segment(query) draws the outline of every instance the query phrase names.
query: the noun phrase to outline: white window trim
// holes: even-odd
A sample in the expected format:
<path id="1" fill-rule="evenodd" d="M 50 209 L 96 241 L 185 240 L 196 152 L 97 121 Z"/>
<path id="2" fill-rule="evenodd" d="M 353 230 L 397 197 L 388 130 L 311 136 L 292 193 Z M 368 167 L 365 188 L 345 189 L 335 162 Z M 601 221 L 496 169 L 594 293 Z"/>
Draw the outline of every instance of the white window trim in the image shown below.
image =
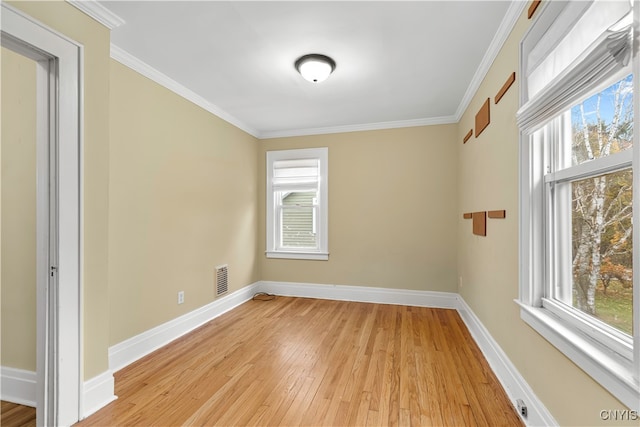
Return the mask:
<path id="1" fill-rule="evenodd" d="M 266 168 L 267 181 L 266 190 L 266 258 L 287 259 L 322 260 L 328 260 L 329 256 L 328 247 L 328 148 L 316 148 L 272 151 L 267 151 Z M 277 247 L 275 234 L 279 229 L 276 224 L 274 192 L 272 183 L 273 169 L 274 162 L 282 160 L 292 160 L 296 159 L 320 159 L 320 180 L 318 184 L 318 207 L 313 211 L 317 213 L 317 221 L 315 222 L 318 246 L 315 251 L 308 248 L 301 248 L 301 250 L 292 250 L 291 248 L 281 249 Z"/>
<path id="2" fill-rule="evenodd" d="M 561 320 L 548 310 L 541 307 L 535 307 L 520 301 L 515 301 L 521 308 L 521 318 L 537 332 L 617 398 L 631 409 L 636 411 L 640 410 L 638 384 L 637 380 L 633 374 L 634 369 L 633 362 L 613 352 L 607 347 L 591 339 L 587 336 Z"/>
<path id="3" fill-rule="evenodd" d="M 546 257 L 545 236 L 546 208 L 539 200 L 546 200 L 544 176 L 536 170 L 542 170 L 544 159 L 543 144 L 529 142 L 529 134 L 520 134 L 520 220 L 519 229 L 520 251 L 519 257 L 520 269 L 519 285 L 520 298 L 515 301 L 521 308 L 521 318 L 530 326 L 606 389 L 631 409 L 640 411 L 640 383 L 638 379 L 639 349 L 638 333 L 635 334 L 633 347 L 629 348 L 614 334 L 604 340 L 608 345 L 594 339 L 586 323 L 577 326 L 580 320 L 568 321 L 565 316 L 561 317 L 555 307 L 550 309 L 551 302 L 544 298 L 545 286 Z M 638 302 L 639 272 L 637 251 L 634 255 L 634 325 L 638 325 Z M 633 163 L 639 164 L 640 150 L 634 149 L 626 153 L 617 154 L 627 162 L 629 156 L 633 156 Z M 640 207 L 638 197 L 634 198 L 634 224 L 640 224 Z M 634 196 L 637 196 L 640 186 L 639 173 L 634 173 Z M 639 78 L 634 78 L 634 107 L 638 106 L 637 95 Z M 634 227 L 634 249 L 637 245 L 639 227 Z M 640 132 L 635 132 L 634 137 L 634 146 L 638 147 Z M 635 129 L 639 129 L 638 124 L 640 113 L 635 116 Z M 638 69 L 637 62 L 633 69 Z M 599 165 L 585 166 L 589 168 Z M 602 170 L 608 169 L 606 164 Z"/>
<path id="4" fill-rule="evenodd" d="M 593 338 L 588 323 L 576 319 L 567 321 L 567 317 L 560 317 L 562 309 L 557 310 L 552 301 L 545 300 L 546 248 L 545 224 L 547 220 L 545 178 L 541 171 L 546 160 L 543 144 L 530 141 L 531 132 L 521 132 L 519 146 L 520 171 L 519 216 L 520 265 L 519 280 L 519 298 L 515 302 L 520 306 L 521 318 L 530 326 L 618 399 L 633 410 L 640 411 L 640 335 L 638 326 L 640 322 L 640 257 L 637 252 L 640 241 L 640 226 L 634 227 L 633 234 L 634 249 L 633 264 L 633 323 L 636 327 L 634 332 L 632 349 L 615 333 L 600 341 Z M 617 169 L 621 161 L 640 166 L 640 92 L 640 61 L 636 55 L 633 59 L 634 87 L 634 147 L 629 153 L 619 153 L 620 157 L 582 166 L 584 175 L 592 173 L 591 167 L 606 172 L 609 168 Z M 640 225 L 640 172 L 634 171 L 633 178 L 634 193 L 633 224 Z M 634 6 L 634 17 L 636 21 L 640 18 L 638 2 Z M 558 172 L 552 179 L 559 180 L 567 178 Z M 521 73 L 523 68 L 521 57 Z"/>

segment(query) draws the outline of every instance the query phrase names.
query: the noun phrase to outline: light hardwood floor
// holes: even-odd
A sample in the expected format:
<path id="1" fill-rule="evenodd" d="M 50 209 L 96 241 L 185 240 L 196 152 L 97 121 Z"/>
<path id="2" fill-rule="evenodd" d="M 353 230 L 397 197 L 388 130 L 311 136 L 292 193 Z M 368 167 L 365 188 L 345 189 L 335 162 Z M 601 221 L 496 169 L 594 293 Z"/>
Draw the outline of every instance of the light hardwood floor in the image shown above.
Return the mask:
<path id="1" fill-rule="evenodd" d="M 117 400 L 78 424 L 82 426 L 130 425 L 151 426 L 202 425 L 271 425 L 294 426 L 300 425 L 363 426 L 367 425 L 438 426 L 522 426 L 521 421 L 456 311 L 452 310 L 282 297 L 270 301 L 250 301 L 127 367 L 115 374 Z"/>
<path id="2" fill-rule="evenodd" d="M 0 425 L 4 427 L 36 427 L 36 409 L 34 408 L 3 401 L 1 401 L 0 412 Z"/>

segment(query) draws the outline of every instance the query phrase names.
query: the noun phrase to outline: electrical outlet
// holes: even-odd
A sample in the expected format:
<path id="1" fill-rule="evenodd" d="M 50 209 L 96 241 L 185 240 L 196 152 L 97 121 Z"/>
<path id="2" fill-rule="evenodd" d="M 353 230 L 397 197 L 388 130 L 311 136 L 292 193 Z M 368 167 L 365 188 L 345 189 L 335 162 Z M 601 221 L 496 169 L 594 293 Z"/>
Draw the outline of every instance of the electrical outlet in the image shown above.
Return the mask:
<path id="1" fill-rule="evenodd" d="M 459 277 L 458 285 L 459 289 L 462 289 L 463 285 L 463 278 L 464 277 L 460 276 Z"/>
<path id="2" fill-rule="evenodd" d="M 183 304 L 184 302 L 184 291 L 179 291 L 178 294 L 178 304 Z"/>
<path id="3" fill-rule="evenodd" d="M 516 402 L 518 411 L 521 416 L 526 419 L 528 414 L 527 406 L 526 405 L 524 401 L 518 398 Z"/>

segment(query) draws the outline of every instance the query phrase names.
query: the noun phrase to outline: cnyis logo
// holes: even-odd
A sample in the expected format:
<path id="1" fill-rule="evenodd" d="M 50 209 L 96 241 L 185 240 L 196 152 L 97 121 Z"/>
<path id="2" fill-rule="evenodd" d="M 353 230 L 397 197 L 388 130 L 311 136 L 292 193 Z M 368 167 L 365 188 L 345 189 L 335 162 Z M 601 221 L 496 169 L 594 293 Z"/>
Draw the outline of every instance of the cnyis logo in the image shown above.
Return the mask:
<path id="1" fill-rule="evenodd" d="M 626 409 L 622 410 L 600 410 L 600 418 L 605 421 L 631 421 L 640 420 L 640 415 L 639 417 L 638 411 Z"/>

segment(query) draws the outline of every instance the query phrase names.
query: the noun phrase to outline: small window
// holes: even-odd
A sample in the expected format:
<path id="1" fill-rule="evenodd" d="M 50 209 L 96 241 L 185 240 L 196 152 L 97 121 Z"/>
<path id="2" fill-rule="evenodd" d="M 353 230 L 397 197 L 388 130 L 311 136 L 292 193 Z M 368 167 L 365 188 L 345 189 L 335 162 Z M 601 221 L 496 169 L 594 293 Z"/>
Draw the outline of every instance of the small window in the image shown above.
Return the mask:
<path id="1" fill-rule="evenodd" d="M 327 148 L 272 151 L 267 153 L 267 257 L 324 260 L 328 259 L 327 238 L 328 152 Z"/>

